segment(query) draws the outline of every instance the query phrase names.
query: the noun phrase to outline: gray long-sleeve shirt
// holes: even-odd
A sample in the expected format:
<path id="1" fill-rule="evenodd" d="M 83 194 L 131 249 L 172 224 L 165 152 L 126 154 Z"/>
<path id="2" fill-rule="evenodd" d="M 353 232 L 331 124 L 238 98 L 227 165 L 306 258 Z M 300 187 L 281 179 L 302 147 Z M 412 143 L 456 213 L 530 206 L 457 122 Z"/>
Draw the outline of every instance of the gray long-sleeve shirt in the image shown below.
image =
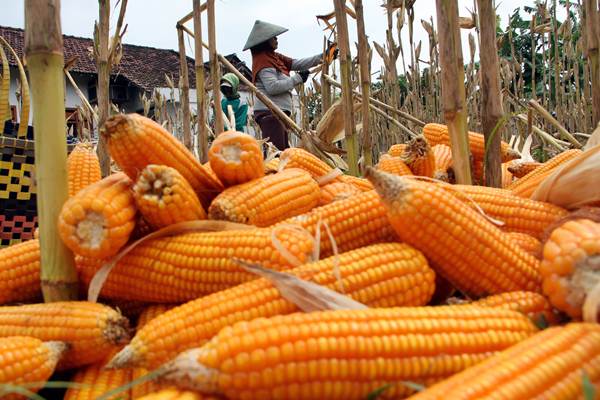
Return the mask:
<path id="1" fill-rule="evenodd" d="M 302 82 L 302 78 L 297 74 L 288 76 L 279 71 L 274 68 L 264 68 L 258 72 L 255 84 L 258 90 L 264 94 L 280 108 L 285 111 L 292 111 L 292 88 Z M 306 70 L 319 64 L 322 62 L 322 53 L 314 56 L 300 59 L 293 59 L 291 70 L 296 71 Z M 268 107 L 262 103 L 259 99 L 256 99 L 254 109 L 256 111 L 268 110 Z"/>

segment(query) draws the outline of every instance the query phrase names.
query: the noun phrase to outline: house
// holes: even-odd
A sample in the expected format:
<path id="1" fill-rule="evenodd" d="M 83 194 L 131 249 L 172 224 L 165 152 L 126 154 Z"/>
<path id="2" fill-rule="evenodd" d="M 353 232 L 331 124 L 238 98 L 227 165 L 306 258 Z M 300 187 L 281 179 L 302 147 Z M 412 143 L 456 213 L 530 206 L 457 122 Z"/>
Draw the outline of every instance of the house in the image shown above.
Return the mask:
<path id="1" fill-rule="evenodd" d="M 121 111 L 142 113 L 144 108 L 142 98 L 144 94 L 150 98 L 156 92 L 164 96 L 170 104 L 171 112 L 179 103 L 179 94 L 169 95 L 173 92 L 167 83 L 166 75 L 178 86 L 179 77 L 179 53 L 174 50 L 124 44 L 122 57 L 119 63 L 111 72 L 109 93 L 110 99 Z M 91 54 L 93 43 L 92 39 L 63 35 L 65 62 L 72 62 L 70 72 L 77 86 L 92 105 L 97 103 L 96 94 L 97 74 L 96 65 Z M 80 133 L 84 123 L 78 114 L 77 108 L 82 106 L 82 101 L 71 83 L 66 79 L 65 112 L 69 126 L 76 135 Z M 20 101 L 17 97 L 19 73 L 16 60 L 6 48 L 11 74 L 9 100 L 12 112 L 12 120 L 16 123 L 20 122 L 18 109 Z M 0 34 L 23 60 L 24 29 L 0 26 Z M 196 109 L 195 76 L 194 59 L 187 57 L 190 86 L 190 102 L 193 113 Z M 246 78 L 251 79 L 251 70 L 234 54 L 225 56 Z M 250 97 L 246 87 L 241 87 L 240 91 L 243 97 Z M 205 63 L 206 76 L 209 77 L 209 65 Z M 32 124 L 31 112 L 28 125 Z"/>

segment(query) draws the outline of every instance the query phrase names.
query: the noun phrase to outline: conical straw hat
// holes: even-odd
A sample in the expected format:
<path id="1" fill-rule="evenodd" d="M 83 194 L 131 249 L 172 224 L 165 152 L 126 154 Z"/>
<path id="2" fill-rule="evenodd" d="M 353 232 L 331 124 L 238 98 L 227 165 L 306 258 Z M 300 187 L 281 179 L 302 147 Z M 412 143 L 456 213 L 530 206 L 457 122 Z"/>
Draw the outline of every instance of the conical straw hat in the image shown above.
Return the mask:
<path id="1" fill-rule="evenodd" d="M 262 21 L 256 20 L 245 45 L 243 50 L 246 50 L 281 34 L 288 31 L 288 29 L 277 25 Z"/>

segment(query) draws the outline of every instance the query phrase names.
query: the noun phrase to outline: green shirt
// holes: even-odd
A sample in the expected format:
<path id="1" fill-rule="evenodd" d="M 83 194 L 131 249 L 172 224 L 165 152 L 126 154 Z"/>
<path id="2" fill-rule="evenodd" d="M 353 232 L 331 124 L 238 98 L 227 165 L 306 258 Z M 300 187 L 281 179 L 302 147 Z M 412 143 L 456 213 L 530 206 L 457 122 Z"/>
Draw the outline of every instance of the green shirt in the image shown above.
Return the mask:
<path id="1" fill-rule="evenodd" d="M 222 110 L 228 117 L 228 106 L 231 105 L 235 116 L 236 131 L 245 132 L 246 123 L 247 121 L 248 105 L 244 103 L 243 105 L 239 98 L 230 100 L 224 97 L 221 101 Z"/>

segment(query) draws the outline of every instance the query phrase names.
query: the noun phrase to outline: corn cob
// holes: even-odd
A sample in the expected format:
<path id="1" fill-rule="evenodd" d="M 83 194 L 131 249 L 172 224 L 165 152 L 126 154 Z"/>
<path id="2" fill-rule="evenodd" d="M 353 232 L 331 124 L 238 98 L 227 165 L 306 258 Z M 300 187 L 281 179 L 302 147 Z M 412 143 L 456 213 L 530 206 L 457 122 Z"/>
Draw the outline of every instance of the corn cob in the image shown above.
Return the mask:
<path id="1" fill-rule="evenodd" d="M 40 252 L 39 239 L 34 239 L 0 249 L 0 304 L 22 302 L 34 300 L 41 297 L 40 278 Z"/>
<path id="2" fill-rule="evenodd" d="M 204 208 L 208 207 L 211 201 L 223 188 L 223 184 L 212 176 L 206 170 L 187 148 L 161 126 L 150 119 L 138 114 L 120 114 L 108 118 L 101 133 L 107 141 L 110 154 L 115 161 L 130 178 L 135 180 L 139 172 L 149 164 L 165 165 L 176 169 L 190 184 L 198 196 Z"/>
<path id="3" fill-rule="evenodd" d="M 68 187 L 69 197 L 72 197 L 82 189 L 100 180 L 101 178 L 101 171 L 98 157 L 90 144 L 82 143 L 78 143 L 69 155 L 67 159 Z"/>
<path id="4" fill-rule="evenodd" d="M 362 192 L 369 191 L 374 189 L 373 185 L 366 179 L 353 176 L 349 175 L 341 175 L 338 179 L 342 182 L 351 184 L 355 186 Z"/>
<path id="5" fill-rule="evenodd" d="M 543 163 L 535 162 L 536 161 L 528 162 L 516 160 L 509 163 L 508 170 L 513 175 L 517 178 L 521 178 L 536 169 L 543 165 Z"/>
<path id="6" fill-rule="evenodd" d="M 400 157 L 394 157 L 386 155 L 382 155 L 376 167 L 378 170 L 401 176 L 406 175 L 413 175 L 412 171 Z"/>
<path id="7" fill-rule="evenodd" d="M 218 177 L 211 167 L 210 162 L 205 162 L 207 163 L 202 164 L 206 172 L 213 180 L 221 182 L 220 181 Z"/>
<path id="8" fill-rule="evenodd" d="M 240 132 L 231 131 L 221 133 L 213 142 L 209 151 L 208 156 L 211 168 L 225 186 L 231 186 L 247 182 L 264 176 L 263 153 L 260 145 L 256 139 L 250 135 Z"/>
<path id="9" fill-rule="evenodd" d="M 189 184 L 175 169 L 167 166 L 150 164 L 144 168 L 133 187 L 133 195 L 137 206 L 143 217 L 155 230 L 173 224 L 186 221 L 206 219 L 206 214 L 198 198 Z"/>
<path id="10" fill-rule="evenodd" d="M 567 214 L 566 210 L 553 204 L 527 199 L 512 195 L 510 191 L 503 189 L 466 185 L 443 186 L 474 210 L 478 205 L 485 214 L 504 223 L 500 228 L 504 231 L 525 233 L 540 240 L 547 227 Z"/>
<path id="11" fill-rule="evenodd" d="M 508 235 L 513 242 L 528 253 L 532 255 L 537 258 L 541 258 L 542 250 L 542 243 L 536 238 L 528 234 L 517 232 L 509 232 Z"/>
<path id="12" fill-rule="evenodd" d="M 307 261 L 312 251 L 313 242 L 308 234 L 283 227 L 275 229 L 258 229 L 204 233 L 190 233 L 149 240 L 140 244 L 120 260 L 110 274 L 100 294 L 108 298 L 164 303 L 173 303 L 187 301 L 251 280 L 256 276 L 245 271 L 231 259 L 235 258 L 262 265 L 270 269 L 282 270 L 291 268 L 294 261 L 279 251 L 278 244 L 285 249 L 301 264 Z M 81 280 L 87 285 L 102 264 L 102 260 L 91 258 L 77 258 L 77 262 Z"/>
<path id="13" fill-rule="evenodd" d="M 321 257 L 327 257 L 333 254 L 332 244 L 324 226 L 326 224 L 330 229 L 337 246 L 338 252 L 344 252 L 368 245 L 396 240 L 397 236 L 388 221 L 385 208 L 375 191 L 371 190 L 346 199 L 316 208 L 309 212 L 283 221 L 280 225 L 297 225 L 308 231 L 311 235 L 315 236 L 317 232 L 317 227 L 321 221 L 321 237 L 319 245 Z"/>
<path id="14" fill-rule="evenodd" d="M 153 369 L 185 350 L 202 345 L 225 327 L 239 321 L 291 313 L 299 310 L 293 303 L 285 299 L 269 281 L 262 278 L 189 302 L 158 317 L 137 333 L 131 342 L 115 359 L 113 366 L 143 365 Z M 415 306 L 427 304 L 434 290 L 434 275 L 422 254 L 408 245 L 397 243 L 386 243 L 361 248 L 294 269 L 289 273 L 335 290 L 341 290 L 333 269 L 337 263 L 345 294 L 362 303 L 372 307 Z M 179 325 L 176 321 L 186 321 L 185 327 Z"/>
<path id="15" fill-rule="evenodd" d="M 518 400 L 541 399 L 556 399 L 567 400 L 584 398 L 583 377 L 584 372 L 596 390 L 600 390 L 600 326 L 595 324 L 574 323 L 563 327 L 555 327 L 547 329 L 490 358 L 483 362 L 447 379 L 410 398 L 412 400 L 451 399 L 455 400 L 484 399 L 505 399 Z"/>
<path id="16" fill-rule="evenodd" d="M 0 355 L 2 363 L 0 366 L 0 398 L 7 400 L 21 399 L 24 397 L 15 395 L 8 395 L 6 389 L 2 387 L 5 384 L 15 385 L 20 386 L 37 382 L 44 382 L 48 380 L 53 373 L 58 362 L 67 349 L 67 347 L 64 343 L 55 341 L 43 342 L 37 338 L 22 336 L 12 336 L 10 337 L 0 338 Z M 40 388 L 26 387 L 31 391 L 36 391 Z"/>
<path id="17" fill-rule="evenodd" d="M 229 188 L 225 190 L 213 200 L 208 210 L 209 219 L 223 220 L 263 227 L 269 226 L 288 218 L 307 212 L 318 205 L 320 194 L 319 186 L 311 176 L 300 168 L 289 169 Z"/>
<path id="18" fill-rule="evenodd" d="M 456 306 L 436 307 L 411 307 L 302 313 L 237 323 L 224 329 L 204 346 L 184 353 L 166 367 L 166 377 L 184 386 L 206 393 L 224 394 L 229 399 L 365 399 L 369 393 L 391 382 L 409 381 L 424 384 L 430 384 L 455 374 L 536 333 L 536 327 L 522 314 L 510 310 Z M 399 398 L 412 392 L 409 387 L 400 384 L 390 387 L 385 393 L 386 397 Z M 186 371 L 178 370 L 181 365 Z M 185 375 L 185 381 L 178 380 Z"/>
<path id="19" fill-rule="evenodd" d="M 116 254 L 127 241 L 135 225 L 135 219 L 137 210 L 131 189 L 132 181 L 122 173 L 117 173 L 89 186 L 65 202 L 60 214 L 58 224 L 59 232 L 63 241 L 75 254 L 90 257 L 105 258 Z"/>
<path id="20" fill-rule="evenodd" d="M 303 149 L 299 148 L 288 148 L 283 151 L 280 156 L 280 163 L 279 168 L 287 169 L 290 168 L 299 168 L 309 173 L 313 178 L 318 179 L 332 172 L 333 169 L 326 163 L 314 155 Z"/>
<path id="21" fill-rule="evenodd" d="M 202 395 L 196 392 L 174 389 L 165 389 L 163 390 L 148 394 L 142 397 L 136 398 L 139 400 L 218 400 L 218 398 L 211 396 Z"/>
<path id="22" fill-rule="evenodd" d="M 361 191 L 354 185 L 349 183 L 339 182 L 332 182 L 325 185 L 320 188 L 320 193 L 319 206 L 321 206 L 332 203 L 332 202 L 348 198 L 361 193 Z"/>
<path id="23" fill-rule="evenodd" d="M 477 298 L 487 295 L 520 290 L 541 291 L 541 278 L 538 271 L 539 261 L 514 245 L 504 233 L 481 215 L 447 192 L 438 185 L 416 181 L 388 174 L 369 168 L 367 172 L 386 206 L 389 220 L 400 239 L 422 251 L 431 263 L 435 270 L 451 282 L 453 286 L 470 296 Z"/>
<path id="24" fill-rule="evenodd" d="M 579 219 L 569 221 L 553 230 L 543 248 L 543 258 L 540 270 L 543 280 L 543 291 L 554 307 L 567 313 L 574 318 L 579 318 L 582 314 L 582 307 L 587 295 L 592 288 L 600 282 L 600 275 L 598 264 L 600 257 L 600 224 L 587 219 Z"/>
<path id="25" fill-rule="evenodd" d="M 448 169 L 452 166 L 452 156 L 451 149 L 449 146 L 442 144 L 437 144 L 439 145 L 432 146 L 431 150 L 434 156 L 435 162 L 435 170 L 433 176 L 433 178 L 447 182 L 449 181 L 448 173 Z"/>
<path id="26" fill-rule="evenodd" d="M 101 362 L 86 366 L 78 370 L 70 380 L 82 386 L 80 387 L 69 388 L 65 393 L 64 400 L 95 400 L 110 391 L 120 387 L 132 380 L 132 369 L 105 369 L 107 358 Z M 128 400 L 132 398 L 129 390 L 107 398 L 110 400 Z"/>
<path id="27" fill-rule="evenodd" d="M 551 306 L 544 296 L 538 293 L 523 291 L 509 292 L 491 296 L 469 303 L 470 305 L 484 307 L 501 308 L 520 312 L 526 315 L 531 319 L 535 321 L 542 317 L 548 322 L 552 323 L 557 322 Z"/>
<path id="28" fill-rule="evenodd" d="M 436 160 L 430 146 L 424 137 L 416 137 L 409 142 L 405 151 L 401 158 L 409 167 L 414 175 L 420 176 L 433 177 L 436 166 Z"/>
<path id="29" fill-rule="evenodd" d="M 280 160 L 279 158 L 274 158 L 264 164 L 264 173 L 266 174 L 270 174 L 278 172 Z"/>
<path id="30" fill-rule="evenodd" d="M 445 125 L 433 123 L 428 123 L 423 128 L 423 135 L 431 146 L 434 146 L 438 144 L 444 144 L 451 147 L 450 139 L 447 126 Z M 473 156 L 474 160 L 483 160 L 485 153 L 485 143 L 484 136 L 480 133 L 468 131 L 470 151 Z M 508 143 L 501 141 L 501 157 L 503 163 L 520 157 L 519 153 L 512 149 Z"/>
<path id="31" fill-rule="evenodd" d="M 56 302 L 50 303 L 0 307 L 0 337 L 25 335 L 35 337 L 44 341 L 63 341 L 70 347 L 59 364 L 60 368 L 68 368 L 80 366 L 100 361 L 119 345 L 128 341 L 128 321 L 116 311 L 106 306 L 97 303 L 81 302 Z"/>
<path id="32" fill-rule="evenodd" d="M 403 144 L 395 144 L 391 146 L 388 150 L 387 154 L 393 157 L 399 157 L 403 155 L 407 147 L 407 144 L 401 143 Z"/>
<path id="33" fill-rule="evenodd" d="M 561 153 L 546 162 L 541 166 L 535 169 L 521 178 L 512 183 L 507 189 L 517 196 L 529 198 L 542 181 L 553 173 L 559 167 L 577 156 L 581 153 L 581 150 L 576 149 L 572 149 Z"/>
<path id="34" fill-rule="evenodd" d="M 514 177 L 512 173 L 510 172 L 508 168 L 510 167 L 510 162 L 506 162 L 508 163 L 503 163 L 501 164 L 502 172 L 501 170 L 502 178 L 502 182 L 501 186 L 504 190 L 505 189 L 513 183 Z"/>

